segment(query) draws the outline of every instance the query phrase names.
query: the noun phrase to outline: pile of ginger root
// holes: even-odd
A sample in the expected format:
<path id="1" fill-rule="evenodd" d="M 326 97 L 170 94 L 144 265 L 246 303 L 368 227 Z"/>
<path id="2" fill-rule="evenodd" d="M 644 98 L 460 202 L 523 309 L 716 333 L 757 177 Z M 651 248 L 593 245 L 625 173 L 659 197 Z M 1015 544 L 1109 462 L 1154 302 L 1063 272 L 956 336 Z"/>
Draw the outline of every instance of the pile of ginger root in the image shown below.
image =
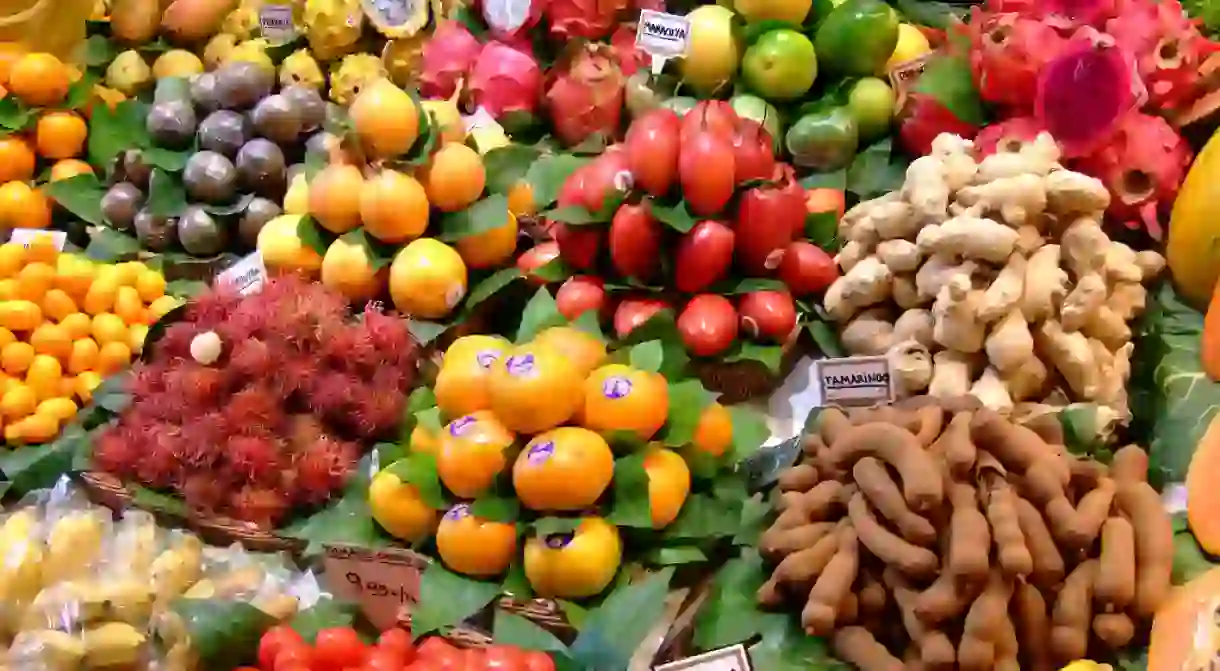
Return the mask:
<path id="1" fill-rule="evenodd" d="M 1108 237 L 1100 225 L 1111 197 L 1101 180 L 1062 168 L 1059 149 L 1048 133 L 1013 149 L 975 160 L 972 142 L 947 133 L 935 138 L 931 153 L 911 162 L 902 189 L 856 205 L 842 217 L 838 233 L 843 245 L 836 259 L 843 274 L 824 295 L 824 309 L 839 324 L 842 342 L 849 355 L 888 355 L 897 399 L 924 393 L 946 399 L 969 393 L 993 410 L 1010 411 L 1020 403 L 1058 406 L 1082 401 L 1110 408 L 1121 422 L 1129 417 L 1126 389 L 1132 350 L 1130 322 L 1145 309 L 1146 283 L 1162 271 L 1166 260 L 1155 251 L 1138 251 Z"/>
<path id="2" fill-rule="evenodd" d="M 825 409 L 819 417 L 817 432 L 804 439 L 802 460 L 780 476 L 777 519 L 759 540 L 760 555 L 775 569 L 756 597 L 763 607 L 800 609 L 801 626 L 811 635 L 827 637 L 839 658 L 865 671 L 912 669 L 1044 671 L 1129 645 L 1169 594 L 1173 551 L 1172 525 L 1156 491 L 1146 481 L 1148 455 L 1136 445 L 1119 449 L 1109 465 L 1067 454 L 1058 423 L 1049 420 L 1020 426 L 968 396 L 944 400 L 922 395 L 891 406 L 853 410 Z"/>

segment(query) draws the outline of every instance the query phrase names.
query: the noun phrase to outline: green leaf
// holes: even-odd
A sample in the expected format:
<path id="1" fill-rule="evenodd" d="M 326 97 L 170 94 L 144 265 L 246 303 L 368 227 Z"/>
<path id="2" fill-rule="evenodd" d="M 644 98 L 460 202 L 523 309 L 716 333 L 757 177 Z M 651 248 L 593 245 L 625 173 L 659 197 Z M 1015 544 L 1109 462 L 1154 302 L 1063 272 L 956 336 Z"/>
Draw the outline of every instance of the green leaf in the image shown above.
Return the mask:
<path id="1" fill-rule="evenodd" d="M 439 408 L 431 407 L 416 413 L 418 424 L 428 431 L 434 433 L 439 432 L 443 426 Z"/>
<path id="2" fill-rule="evenodd" d="M 385 472 L 395 475 L 404 483 L 413 485 L 417 490 L 422 501 L 431 508 L 438 509 L 448 508 L 450 504 L 446 500 L 437 472 L 436 455 L 421 453 L 411 453 L 406 457 L 384 467 Z"/>
<path id="3" fill-rule="evenodd" d="M 30 445 L 0 452 L 0 473 L 9 484 L 10 491 L 17 496 L 22 496 L 32 491 L 51 487 L 62 475 L 72 472 L 74 460 L 78 454 L 89 450 L 91 436 L 78 424 L 69 424 L 54 441 L 43 445 Z"/>
<path id="4" fill-rule="evenodd" d="M 473 286 L 468 293 L 463 308 L 463 315 L 469 315 L 474 308 L 518 280 L 524 279 L 520 271 L 515 265 L 507 268 L 503 268 L 489 275 Z"/>
<path id="5" fill-rule="evenodd" d="M 134 257 L 140 250 L 139 242 L 136 238 L 105 226 L 100 226 L 92 232 L 89 243 L 85 251 L 86 256 L 92 260 L 104 262 L 115 262 L 128 260 Z"/>
<path id="6" fill-rule="evenodd" d="M 155 216 L 172 217 L 180 216 L 188 204 L 184 187 L 174 175 L 159 168 L 154 168 L 150 177 L 149 191 L 146 208 Z"/>
<path id="7" fill-rule="evenodd" d="M 338 627 L 349 628 L 355 624 L 360 616 L 360 605 L 327 597 L 322 597 L 313 606 L 296 614 L 288 623 L 290 627 L 300 635 L 308 643 L 312 645 L 315 641 L 318 633 L 325 629 Z"/>
<path id="8" fill-rule="evenodd" d="M 538 278 L 546 282 L 559 282 L 567 279 L 576 273 L 564 262 L 562 258 L 557 257 L 531 271 L 530 275 Z"/>
<path id="9" fill-rule="evenodd" d="M 578 316 L 576 320 L 571 323 L 572 327 L 582 332 L 597 338 L 601 343 L 606 344 L 607 340 L 599 322 L 599 317 L 596 311 L 586 311 Z"/>
<path id="10" fill-rule="evenodd" d="M 367 493 L 370 480 L 371 460 L 367 455 L 361 462 L 340 496 L 332 499 L 319 511 L 311 516 L 299 518 L 278 532 L 284 536 L 298 539 L 309 543 L 302 555 L 306 561 L 320 557 L 326 545 L 347 545 L 371 549 L 383 547 L 389 544 L 387 536 L 383 534 L 372 518 L 367 504 Z"/>
<path id="11" fill-rule="evenodd" d="M 328 165 L 328 159 L 325 153 L 320 151 L 307 152 L 304 159 L 304 174 L 307 183 L 313 179 L 318 173 Z"/>
<path id="12" fill-rule="evenodd" d="M 821 353 L 828 357 L 842 357 L 847 355 L 839 340 L 836 332 L 833 327 L 820 319 L 806 324 L 806 329 Z"/>
<path id="13" fill-rule="evenodd" d="M 108 65 L 117 55 L 117 51 L 109 40 L 103 35 L 94 35 L 86 39 L 81 52 L 82 63 L 88 67 L 95 67 Z"/>
<path id="14" fill-rule="evenodd" d="M 74 110 L 80 109 L 88 104 L 92 97 L 94 87 L 98 81 L 97 77 L 87 72 L 82 75 L 80 79 L 72 83 L 69 89 L 64 102 L 62 104 L 62 108 Z"/>
<path id="15" fill-rule="evenodd" d="M 346 243 L 363 248 L 366 257 L 373 271 L 377 271 L 388 266 L 392 262 L 394 254 L 397 248 L 377 240 L 367 233 L 361 226 L 338 237 Z"/>
<path id="16" fill-rule="evenodd" d="M 589 613 L 580 632 L 570 648 L 570 657 L 583 669 L 590 671 L 617 671 L 628 668 L 630 660 L 655 625 L 663 615 L 673 568 L 666 568 L 637 581 L 625 584 L 609 594 L 600 606 Z"/>
<path id="17" fill-rule="evenodd" d="M 209 289 L 207 283 L 193 280 L 174 280 L 167 283 L 165 294 L 181 298 L 192 298 L 199 295 Z"/>
<path id="18" fill-rule="evenodd" d="M 726 286 L 723 292 L 716 292 L 726 295 L 735 295 L 763 291 L 787 291 L 787 287 L 782 281 L 769 278 L 742 278 L 730 286 Z"/>
<path id="19" fill-rule="evenodd" d="M 687 207 L 685 201 L 681 201 L 675 205 L 671 206 L 663 205 L 655 201 L 650 201 L 650 210 L 655 218 L 670 228 L 681 233 L 687 233 L 695 226 L 697 220 Z"/>
<path id="20" fill-rule="evenodd" d="M 541 212 L 539 216 L 550 221 L 563 223 L 575 226 L 593 225 L 605 223 L 605 219 L 601 218 L 598 213 L 590 212 L 582 206 L 569 205 Z"/>
<path id="21" fill-rule="evenodd" d="M 324 256 L 335 236 L 327 230 L 320 226 L 311 216 L 304 215 L 299 218 L 296 234 L 305 246 L 315 251 L 319 256 Z"/>
<path id="22" fill-rule="evenodd" d="M 504 523 L 515 523 L 520 515 L 520 501 L 514 496 L 501 496 L 488 493 L 480 496 L 471 504 L 469 512 L 473 516 L 490 521 Z"/>
<path id="23" fill-rule="evenodd" d="M 960 21 L 964 21 L 968 14 L 968 8 L 964 6 L 955 6 L 949 3 L 932 0 L 893 0 L 893 4 L 908 22 L 920 26 L 927 26 L 942 30 L 949 30 Z"/>
<path id="24" fill-rule="evenodd" d="M 147 134 L 144 125 L 146 110 L 142 103 L 132 100 L 121 101 L 112 111 L 105 105 L 95 105 L 89 124 L 88 147 L 89 162 L 95 166 L 106 166 L 115 158 L 128 149 L 146 146 Z"/>
<path id="25" fill-rule="evenodd" d="M 1214 563 L 1210 561 L 1188 529 L 1184 529 L 1175 532 L 1173 539 L 1173 555 L 1172 582 L 1176 585 L 1181 585 L 1216 567 Z"/>
<path id="26" fill-rule="evenodd" d="M 777 374 L 781 372 L 784 355 L 784 347 L 777 344 L 765 344 L 742 340 L 736 343 L 723 357 L 724 362 L 753 361 L 761 363 L 773 374 Z"/>
<path id="27" fill-rule="evenodd" d="M 506 611 L 497 609 L 495 615 L 493 633 L 493 639 L 496 644 L 513 646 L 528 650 L 534 650 L 546 652 L 563 653 L 567 652 L 567 646 L 561 641 L 548 631 L 526 618 Z"/>
<path id="28" fill-rule="evenodd" d="M 34 119 L 34 111 L 27 107 L 14 95 L 7 95 L 0 99 L 0 129 L 12 132 L 25 130 Z"/>
<path id="29" fill-rule="evenodd" d="M 847 183 L 847 173 L 846 169 L 841 169 L 836 171 L 821 173 L 816 173 L 805 176 L 799 180 L 800 186 L 805 189 L 828 188 L 839 190 L 845 190 Z"/>
<path id="30" fill-rule="evenodd" d="M 669 410 L 664 437 L 665 444 L 672 447 L 685 447 L 693 441 L 697 427 L 703 413 L 714 401 L 716 395 L 705 388 L 698 379 L 688 379 L 669 382 Z"/>
<path id="31" fill-rule="evenodd" d="M 662 367 L 664 354 L 663 344 L 658 339 L 634 345 L 628 352 L 628 359 L 631 366 L 637 369 L 655 373 L 660 371 Z"/>
<path id="32" fill-rule="evenodd" d="M 667 540 L 728 538 L 734 536 L 739 528 L 741 501 L 725 501 L 697 491 L 689 496 L 676 520 L 665 528 L 662 535 Z"/>
<path id="33" fill-rule="evenodd" d="M 194 152 L 190 150 L 178 151 L 155 147 L 142 150 L 141 157 L 144 162 L 153 167 L 172 173 L 181 172 L 185 167 L 188 160 Z"/>
<path id="34" fill-rule="evenodd" d="M 431 343 L 450 328 L 449 324 L 418 320 L 412 319 L 408 319 L 408 328 L 412 335 L 419 344 L 425 346 Z"/>
<path id="35" fill-rule="evenodd" d="M 758 607 L 756 594 L 767 578 L 761 558 L 753 550 L 747 550 L 743 555 L 729 561 L 717 571 L 712 580 L 706 600 L 696 615 L 693 628 L 693 644 L 696 650 L 705 651 L 745 642 L 759 633 L 759 620 L 763 614 Z"/>
<path id="36" fill-rule="evenodd" d="M 733 426 L 733 439 L 731 451 L 733 463 L 737 463 L 748 457 L 759 449 L 771 434 L 767 424 L 765 415 L 755 410 L 740 405 L 729 408 Z"/>
<path id="37" fill-rule="evenodd" d="M 624 527 L 651 528 L 652 522 L 649 492 L 649 478 L 644 466 L 644 452 L 638 452 L 615 460 L 613 487 L 613 505 L 608 519 L 613 524 Z"/>
<path id="38" fill-rule="evenodd" d="M 525 306 L 514 342 L 520 344 L 530 341 L 547 328 L 567 324 L 566 320 L 559 311 L 554 299 L 545 287 L 544 287 L 539 289 Z"/>
<path id="39" fill-rule="evenodd" d="M 537 148 L 514 143 L 491 150 L 483 156 L 483 162 L 487 176 L 487 190 L 492 193 L 506 194 L 519 182 L 525 178 L 535 161 L 539 160 L 541 153 Z"/>
<path id="40" fill-rule="evenodd" d="M 129 487 L 133 494 L 133 503 L 141 509 L 160 512 L 184 518 L 190 511 L 183 500 L 173 495 L 155 491 L 144 486 L 136 485 Z"/>
<path id="41" fill-rule="evenodd" d="M 970 65 L 965 57 L 946 54 L 942 54 L 928 60 L 912 91 L 929 96 L 939 102 L 958 119 L 972 125 L 982 125 L 985 120 L 984 109 L 974 82 Z"/>
<path id="42" fill-rule="evenodd" d="M 848 170 L 848 178 L 847 191 L 856 195 L 862 200 L 879 196 L 885 193 L 899 189 L 905 180 L 905 171 L 908 163 L 903 157 L 894 155 L 890 138 L 885 138 L 862 151 L 854 158 Z"/>
<path id="43" fill-rule="evenodd" d="M 806 238 L 822 249 L 832 254 L 836 253 L 840 245 L 837 238 L 838 232 L 838 213 L 833 211 L 810 213 L 806 215 L 804 230 Z"/>
<path id="44" fill-rule="evenodd" d="M 549 208 L 556 200 L 564 182 L 577 169 L 588 163 L 590 159 L 564 154 L 553 154 L 542 156 L 531 165 L 525 176 L 526 181 L 530 184 L 536 206 L 540 209 Z"/>
<path id="45" fill-rule="evenodd" d="M 45 184 L 43 188 L 48 196 L 75 216 L 91 224 L 101 225 L 104 221 L 101 205 L 101 201 L 107 190 L 94 174 L 88 173 Z"/>
<path id="46" fill-rule="evenodd" d="M 759 620 L 759 630 L 763 638 L 747 650 L 755 668 L 771 671 L 806 671 L 813 668 L 822 671 L 849 671 L 854 667 L 833 658 L 824 638 L 809 636 L 799 625 L 799 619 L 784 613 L 765 613 Z"/>
<path id="47" fill-rule="evenodd" d="M 412 611 L 411 635 L 417 639 L 425 634 L 457 625 L 478 613 L 499 595 L 499 585 L 471 579 L 451 572 L 439 563 L 433 563 L 423 573 L 420 583 L 420 598 Z"/>
<path id="48" fill-rule="evenodd" d="M 580 520 L 576 518 L 552 517 L 540 517 L 530 524 L 530 527 L 536 536 L 544 539 L 549 536 L 556 534 L 566 534 L 573 533 L 580 524 Z"/>
<path id="49" fill-rule="evenodd" d="M 658 566 L 672 566 L 704 562 L 708 561 L 707 555 L 698 547 L 691 545 L 678 545 L 676 546 L 663 546 L 651 549 L 646 556 L 646 562 L 651 565 Z"/>
<path id="50" fill-rule="evenodd" d="M 413 167 L 424 166 L 430 159 L 432 154 L 438 145 L 440 134 L 439 130 L 433 122 L 430 114 L 424 112 L 420 99 L 413 89 L 406 89 L 416 108 L 417 117 L 419 121 L 419 127 L 417 139 L 406 155 L 395 163 L 400 163 Z"/>
<path id="51" fill-rule="evenodd" d="M 277 623 L 273 617 L 245 601 L 225 599 L 198 599 L 178 598 L 173 601 L 171 609 L 181 619 L 187 633 L 192 652 L 196 655 L 202 668 L 233 668 L 254 663 L 257 659 L 258 645 L 263 634 Z"/>
<path id="52" fill-rule="evenodd" d="M 442 214 L 440 222 L 441 240 L 453 241 L 487 232 L 508 225 L 510 216 L 506 197 L 502 194 L 494 193 L 476 202 L 466 209 L 456 212 Z"/>

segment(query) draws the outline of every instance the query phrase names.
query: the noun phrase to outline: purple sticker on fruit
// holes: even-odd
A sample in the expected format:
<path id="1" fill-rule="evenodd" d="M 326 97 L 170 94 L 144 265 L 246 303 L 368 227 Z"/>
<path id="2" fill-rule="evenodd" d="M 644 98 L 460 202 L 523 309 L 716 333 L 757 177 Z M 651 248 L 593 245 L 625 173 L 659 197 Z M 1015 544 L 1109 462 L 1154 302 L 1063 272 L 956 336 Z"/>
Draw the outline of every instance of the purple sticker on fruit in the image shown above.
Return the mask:
<path id="1" fill-rule="evenodd" d="M 620 399 L 625 397 L 631 393 L 632 387 L 632 383 L 628 378 L 620 376 L 612 376 L 603 381 L 602 388 L 603 395 L 607 398 L 612 399 Z"/>
<path id="2" fill-rule="evenodd" d="M 455 420 L 449 424 L 449 431 L 452 436 L 457 437 L 462 435 L 472 426 L 476 423 L 477 419 L 472 415 L 466 415 Z"/>
<path id="3" fill-rule="evenodd" d="M 493 350 L 486 350 L 479 352 L 476 356 L 476 361 L 483 369 L 488 369 L 500 358 L 500 352 Z"/>
<path id="4" fill-rule="evenodd" d="M 469 504 L 458 504 L 453 507 L 446 513 L 445 518 L 451 521 L 456 521 L 461 519 L 470 515 Z"/>
<path id="5" fill-rule="evenodd" d="M 526 354 L 510 356 L 506 363 L 506 367 L 510 375 L 517 376 L 522 376 L 527 375 L 533 372 L 535 363 L 535 358 L 531 352 Z"/>
<path id="6" fill-rule="evenodd" d="M 573 533 L 567 532 L 569 533 L 557 533 L 551 534 L 546 537 L 545 543 L 549 548 L 556 549 L 560 549 L 565 547 L 575 538 Z"/>
<path id="7" fill-rule="evenodd" d="M 552 455 L 554 451 L 554 445 L 553 441 L 546 441 L 530 447 L 527 452 L 527 462 L 531 465 L 540 465 L 548 460 Z"/>

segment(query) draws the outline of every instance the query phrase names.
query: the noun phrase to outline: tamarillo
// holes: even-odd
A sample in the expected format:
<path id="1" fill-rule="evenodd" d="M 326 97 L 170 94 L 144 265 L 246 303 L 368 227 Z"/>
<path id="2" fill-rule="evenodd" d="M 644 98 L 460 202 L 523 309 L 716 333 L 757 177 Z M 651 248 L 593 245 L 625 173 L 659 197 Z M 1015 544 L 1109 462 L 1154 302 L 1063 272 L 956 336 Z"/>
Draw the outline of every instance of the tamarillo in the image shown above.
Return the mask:
<path id="1" fill-rule="evenodd" d="M 1050 639 L 1051 650 L 1056 663 L 1063 664 L 1084 657 L 1087 651 L 1090 625 L 1092 618 L 1092 595 L 1098 564 L 1097 560 L 1086 560 L 1078 565 L 1065 579 L 1053 607 L 1051 621 L 1052 625 Z"/>
<path id="2" fill-rule="evenodd" d="M 974 488 L 969 485 L 952 483 L 948 492 L 952 508 L 949 526 L 949 543 L 946 555 L 947 574 L 959 580 L 967 582 L 981 582 L 986 579 L 990 565 L 989 555 L 991 531 L 986 517 L 978 509 Z"/>
<path id="3" fill-rule="evenodd" d="M 1134 530 L 1130 522 L 1123 517 L 1111 516 L 1102 524 L 1098 575 L 1094 587 L 1094 596 L 1097 601 L 1113 610 L 1122 611 L 1134 601 L 1136 588 L 1136 563 Z"/>
<path id="4" fill-rule="evenodd" d="M 905 540 L 920 546 L 931 546 L 935 541 L 938 535 L 931 522 L 913 512 L 908 508 L 900 490 L 883 463 L 872 457 L 865 457 L 856 462 L 852 469 L 852 476 L 859 490 L 878 513 L 892 524 Z"/>
<path id="5" fill-rule="evenodd" d="M 852 427 L 852 422 L 839 408 L 826 408 L 818 415 L 818 433 L 823 443 L 828 447 L 832 447 L 841 435 Z"/>
<path id="6" fill-rule="evenodd" d="M 1152 617 L 1169 594 L 1173 560 L 1173 535 L 1172 523 L 1164 511 L 1159 495 L 1146 481 L 1120 483 L 1115 497 L 1119 508 L 1130 522 L 1134 531 L 1136 566 L 1136 587 L 1133 611 L 1141 617 Z"/>
<path id="7" fill-rule="evenodd" d="M 835 632 L 831 640 L 832 648 L 838 658 L 854 666 L 861 671 L 903 671 L 904 667 L 903 662 L 891 654 L 866 628 L 858 626 L 847 626 Z"/>
<path id="8" fill-rule="evenodd" d="M 929 578 L 935 574 L 939 567 L 939 561 L 935 553 L 925 548 L 913 545 L 883 526 L 874 516 L 862 494 L 856 493 L 848 503 L 848 516 L 861 544 L 885 564 L 892 566 L 906 575 L 916 578 Z"/>
<path id="9" fill-rule="evenodd" d="M 991 527 L 991 534 L 1001 568 L 1009 576 L 1022 578 L 1029 575 L 1033 569 L 1033 560 L 1020 527 L 1016 505 L 1016 497 L 1008 485 L 996 478 L 988 489 L 988 500 L 986 508 L 986 515 Z"/>
<path id="10" fill-rule="evenodd" d="M 1092 629 L 1097 638 L 1111 648 L 1116 650 L 1127 646 L 1135 636 L 1135 625 L 1130 616 L 1124 613 L 1103 613 L 1095 616 L 1092 625 Z"/>
<path id="11" fill-rule="evenodd" d="M 818 471 L 812 464 L 802 463 L 784 471 L 778 478 L 778 487 L 781 492 L 807 492 L 818 484 Z"/>
<path id="12" fill-rule="evenodd" d="M 832 466 L 845 467 L 866 456 L 873 456 L 887 463 L 895 469 L 901 479 L 904 496 L 909 508 L 916 513 L 922 513 L 940 504 L 943 498 L 943 484 L 936 461 L 920 444 L 912 433 L 895 425 L 875 423 L 848 428 L 829 448 L 828 459 Z"/>
<path id="13" fill-rule="evenodd" d="M 1030 671 L 1050 671 L 1055 668 L 1049 646 L 1051 624 L 1046 602 L 1040 591 L 1034 585 L 1027 583 L 1018 583 L 1014 589 L 1012 609 L 1017 633 L 1022 644 L 1022 658 Z"/>
<path id="14" fill-rule="evenodd" d="M 836 551 L 818 577 L 810 591 L 801 615 L 801 624 L 810 635 L 819 636 L 827 635 L 833 630 L 839 606 L 851 591 L 859 566 L 858 540 L 856 531 L 848 527 L 840 530 L 837 534 L 838 542 Z"/>
<path id="15" fill-rule="evenodd" d="M 954 415 L 941 435 L 933 445 L 932 451 L 941 454 L 951 474 L 955 477 L 963 477 L 973 469 L 977 458 L 977 449 L 970 435 L 970 423 L 974 413 L 968 412 L 959 412 Z"/>
<path id="16" fill-rule="evenodd" d="M 1109 472 L 1111 477 L 1119 483 L 1146 481 L 1149 465 L 1149 458 L 1146 451 L 1134 444 L 1130 444 L 1123 447 L 1115 452 L 1111 461 Z"/>
<path id="17" fill-rule="evenodd" d="M 1076 508 L 1075 520 L 1072 536 L 1068 539 L 1068 543 L 1071 547 L 1079 549 L 1087 548 L 1095 542 L 1101 531 L 1102 526 L 1107 519 L 1116 494 L 1116 486 L 1113 480 L 1107 477 L 1100 480 L 1097 487 L 1081 497 Z"/>
<path id="18" fill-rule="evenodd" d="M 1011 597 L 1012 587 L 1003 574 L 994 566 L 988 578 L 987 586 L 969 607 L 963 625 L 962 635 L 958 648 L 958 668 L 962 671 L 988 671 L 993 668 L 996 658 L 996 642 L 1002 632 L 1003 620 L 1007 617 L 1008 603 Z"/>
<path id="19" fill-rule="evenodd" d="M 1040 586 L 1047 587 L 1059 584 L 1064 577 L 1066 568 L 1063 558 L 1054 539 L 1041 514 L 1026 498 L 1016 497 L 1016 506 L 1019 525 L 1033 562 L 1029 580 Z"/>
<path id="20" fill-rule="evenodd" d="M 798 592 L 809 587 L 825 569 L 831 558 L 835 556 L 839 545 L 839 539 L 835 533 L 827 533 L 810 547 L 791 553 L 780 562 L 767 581 L 759 589 L 756 596 L 761 605 L 773 607 L 781 605 L 784 600 L 785 586 L 792 592 Z"/>
<path id="21" fill-rule="evenodd" d="M 761 535 L 759 541 L 759 551 L 762 557 L 770 561 L 779 561 L 794 552 L 811 547 L 836 528 L 836 523 L 830 522 L 818 522 L 790 528 L 780 528 L 772 527 Z"/>

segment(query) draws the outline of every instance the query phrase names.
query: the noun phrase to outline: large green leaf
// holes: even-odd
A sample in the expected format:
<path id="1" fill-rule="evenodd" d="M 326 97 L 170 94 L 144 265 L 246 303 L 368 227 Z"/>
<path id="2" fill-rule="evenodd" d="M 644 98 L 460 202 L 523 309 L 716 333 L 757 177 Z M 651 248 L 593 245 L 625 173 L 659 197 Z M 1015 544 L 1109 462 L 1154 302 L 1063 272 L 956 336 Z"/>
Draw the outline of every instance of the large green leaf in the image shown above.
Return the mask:
<path id="1" fill-rule="evenodd" d="M 420 600 L 411 610 L 412 637 L 419 638 L 426 634 L 457 625 L 481 611 L 500 594 L 500 586 L 496 583 L 480 581 L 453 573 L 438 563 L 434 563 L 423 572 L 420 583 Z"/>
<path id="2" fill-rule="evenodd" d="M 700 608 L 694 622 L 693 644 L 697 650 L 704 651 L 744 642 L 758 634 L 761 614 L 758 608 L 756 594 L 767 578 L 761 560 L 756 552 L 747 552 L 742 556 L 729 561 L 717 572 L 712 581 L 707 599 Z"/>
<path id="3" fill-rule="evenodd" d="M 182 620 L 189 638 L 193 652 L 198 656 L 201 668 L 218 669 L 227 669 L 249 664 L 255 661 L 259 642 L 263 634 L 276 623 L 275 619 L 247 602 L 216 599 L 190 599 L 182 598 L 173 602 L 171 608 Z"/>
<path id="4" fill-rule="evenodd" d="M 352 627 L 357 621 L 360 615 L 360 608 L 358 604 L 338 600 L 325 596 L 311 607 L 296 614 L 288 624 L 304 639 L 312 644 L 321 630 L 334 627 Z"/>
<path id="5" fill-rule="evenodd" d="M 299 518 L 280 531 L 281 535 L 298 539 L 308 543 L 303 555 L 308 559 L 318 558 L 323 554 L 325 545 L 347 545 L 365 548 L 379 548 L 389 544 L 389 540 L 371 517 L 367 501 L 367 493 L 370 480 L 370 457 L 364 457 L 340 497 L 333 499 L 322 508 L 310 516 Z"/>
<path id="6" fill-rule="evenodd" d="M 68 425 L 55 441 L 42 445 L 32 445 L 4 451 L 0 456 L 0 473 L 15 494 L 22 495 L 34 490 L 50 487 L 63 475 L 72 472 L 77 455 L 88 450 L 90 437 L 88 432 L 78 423 Z"/>
<path id="7" fill-rule="evenodd" d="M 570 648 L 570 658 L 587 671 L 617 671 L 628 668 L 630 660 L 655 624 L 664 614 L 665 602 L 673 569 L 668 568 L 649 575 L 643 579 L 625 584 L 614 590 L 599 607 L 589 613 L 580 632 Z"/>

